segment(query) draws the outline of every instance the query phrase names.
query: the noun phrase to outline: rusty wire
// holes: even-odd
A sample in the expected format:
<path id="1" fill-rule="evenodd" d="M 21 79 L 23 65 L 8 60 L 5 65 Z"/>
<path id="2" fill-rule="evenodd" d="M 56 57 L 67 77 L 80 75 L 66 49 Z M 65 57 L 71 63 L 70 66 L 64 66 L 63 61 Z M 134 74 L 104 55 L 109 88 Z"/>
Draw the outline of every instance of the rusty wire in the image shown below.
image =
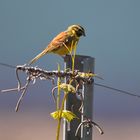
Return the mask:
<path id="1" fill-rule="evenodd" d="M 93 77 L 89 76 L 90 77 L 85 76 L 87 77 L 80 76 L 82 75 L 82 72 L 77 71 L 79 70 L 69 71 L 71 70 L 67 71 L 49 71 L 45 70 L 35 67 L 30 67 L 25 64 L 26 65 L 19 65 L 15 67 L 17 82 L 18 83 L 17 88 L 13 88 L 9 89 L 1 90 L 2 93 L 7 92 L 16 91 L 20 92 L 21 90 L 21 95 L 18 100 L 15 108 L 16 113 L 19 109 L 19 107 L 23 98 L 26 93 L 27 89 L 29 86 L 29 85 L 31 81 L 34 85 L 37 79 L 44 80 L 51 80 L 53 85 L 54 83 L 54 79 L 57 77 L 64 78 L 71 79 L 77 83 L 81 83 L 76 85 L 76 91 L 77 93 L 80 84 L 91 84 L 93 81 Z M 26 78 L 26 82 L 24 86 L 22 86 L 22 83 L 19 77 L 19 71 L 21 71 L 25 72 L 27 76 Z M 83 104 L 83 98 L 81 97 L 82 104 L 81 105 L 80 109 L 82 108 Z M 56 87 L 51 90 L 54 91 L 54 90 Z M 55 93 L 53 92 L 52 92 L 53 94 Z M 54 98 L 55 100 L 55 97 Z"/>

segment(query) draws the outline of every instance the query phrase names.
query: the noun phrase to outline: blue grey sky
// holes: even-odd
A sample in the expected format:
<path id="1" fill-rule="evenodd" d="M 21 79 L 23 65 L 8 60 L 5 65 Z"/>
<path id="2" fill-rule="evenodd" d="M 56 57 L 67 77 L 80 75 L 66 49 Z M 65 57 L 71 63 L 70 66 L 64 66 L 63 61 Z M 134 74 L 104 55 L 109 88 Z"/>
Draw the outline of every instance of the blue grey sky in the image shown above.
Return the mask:
<path id="1" fill-rule="evenodd" d="M 104 84 L 132 92 L 140 95 L 140 73 L 139 75 L 140 67 L 140 62 L 139 64 L 140 56 L 139 54 L 140 50 L 140 20 L 139 16 L 140 10 L 140 1 L 136 0 L 94 0 L 80 1 L 70 0 L 72 1 L 61 0 L 57 1 L 53 0 L 26 0 L 22 1 L 18 0 L 0 0 L 0 62 L 16 65 L 26 63 L 45 48 L 52 38 L 72 24 L 80 24 L 86 29 L 86 37 L 82 37 L 78 45 L 77 53 L 81 55 L 86 55 L 94 57 L 96 61 L 95 66 L 95 72 L 103 77 L 104 81 L 96 79 L 96 82 L 104 83 Z M 103 124 L 104 120 L 132 119 L 133 120 L 140 117 L 140 112 L 139 108 L 140 104 L 140 100 L 136 98 L 118 94 L 116 92 L 101 88 L 95 86 L 94 95 L 94 118 Z M 32 94 L 28 94 L 25 99 L 25 104 L 22 108 L 24 111 L 32 108 L 38 102 L 41 107 L 45 104 L 45 98 L 49 98 L 49 102 L 51 105 L 51 97 L 47 95 L 51 90 L 51 86 L 50 82 L 47 82 L 47 87 L 45 88 L 46 83 L 38 82 L 37 87 L 33 87 L 27 91 Z M 16 82 L 14 72 L 14 70 L 6 68 L 0 67 L 0 88 L 12 87 L 16 86 Z M 62 63 L 62 59 L 57 56 L 49 54 L 40 59 L 35 65 L 51 70 L 57 68 L 57 62 Z M 6 98 L 3 94 L 0 98 L 2 104 L 0 108 L 2 110 L 8 110 L 13 109 L 18 96 L 6 95 Z M 7 100 L 10 105 L 4 104 Z M 50 105 L 49 108 L 52 110 Z"/>

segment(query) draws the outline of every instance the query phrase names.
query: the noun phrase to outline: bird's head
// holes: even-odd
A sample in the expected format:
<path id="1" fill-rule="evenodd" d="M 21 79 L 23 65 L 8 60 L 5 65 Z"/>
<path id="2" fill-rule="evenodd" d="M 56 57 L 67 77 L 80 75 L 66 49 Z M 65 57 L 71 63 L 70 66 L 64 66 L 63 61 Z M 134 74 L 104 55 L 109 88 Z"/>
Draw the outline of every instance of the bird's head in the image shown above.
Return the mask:
<path id="1" fill-rule="evenodd" d="M 82 37 L 80 36 L 85 36 L 85 31 L 83 27 L 79 25 L 72 25 L 70 26 L 69 26 L 67 30 L 72 32 L 72 33 L 77 35 L 75 36 Z"/>

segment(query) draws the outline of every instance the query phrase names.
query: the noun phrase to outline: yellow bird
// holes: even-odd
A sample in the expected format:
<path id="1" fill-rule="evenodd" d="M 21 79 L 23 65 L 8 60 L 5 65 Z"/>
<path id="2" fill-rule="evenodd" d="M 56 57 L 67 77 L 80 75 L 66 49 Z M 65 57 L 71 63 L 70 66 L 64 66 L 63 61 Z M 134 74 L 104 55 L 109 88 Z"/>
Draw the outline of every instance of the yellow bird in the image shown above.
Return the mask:
<path id="1" fill-rule="evenodd" d="M 72 25 L 68 27 L 67 30 L 64 31 L 58 34 L 49 44 L 44 50 L 29 62 L 29 66 L 30 65 L 35 62 L 40 58 L 46 54 L 48 53 L 52 53 L 57 54 L 61 56 L 71 53 L 75 47 L 76 47 L 80 37 L 83 36 L 85 36 L 85 31 L 83 27 L 79 25 Z"/>

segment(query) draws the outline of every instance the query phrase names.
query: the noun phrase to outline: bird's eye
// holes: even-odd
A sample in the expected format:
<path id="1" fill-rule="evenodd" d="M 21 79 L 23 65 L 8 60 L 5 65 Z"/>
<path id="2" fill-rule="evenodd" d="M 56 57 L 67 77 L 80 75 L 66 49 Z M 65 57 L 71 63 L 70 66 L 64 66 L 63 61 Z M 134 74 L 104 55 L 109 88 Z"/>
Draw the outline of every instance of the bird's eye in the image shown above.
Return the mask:
<path id="1" fill-rule="evenodd" d="M 76 36 L 80 36 L 79 37 L 83 35 L 83 31 L 80 29 L 79 29 L 76 34 L 78 35 Z"/>

